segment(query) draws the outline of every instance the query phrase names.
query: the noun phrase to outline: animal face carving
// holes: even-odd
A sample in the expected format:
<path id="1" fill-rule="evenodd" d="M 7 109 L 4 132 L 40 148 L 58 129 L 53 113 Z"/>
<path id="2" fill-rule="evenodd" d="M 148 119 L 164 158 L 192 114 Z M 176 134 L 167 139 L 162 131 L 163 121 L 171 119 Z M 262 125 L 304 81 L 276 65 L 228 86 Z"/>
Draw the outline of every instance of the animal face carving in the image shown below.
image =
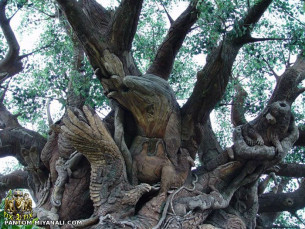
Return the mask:
<path id="1" fill-rule="evenodd" d="M 252 157 L 248 155 L 253 155 L 257 156 L 261 150 L 256 147 L 261 146 L 274 147 L 275 154 L 284 155 L 284 150 L 281 141 L 289 136 L 294 126 L 294 119 L 291 113 L 291 108 L 289 104 L 285 101 L 278 101 L 273 103 L 266 108 L 265 112 L 256 119 L 237 128 L 241 128 L 241 135 L 243 139 L 247 146 L 254 147 L 253 149 L 249 148 L 245 151 L 249 151 L 249 153 L 245 153 L 238 152 L 237 154 L 241 155 L 246 154 L 251 158 Z M 268 158 L 273 154 L 270 150 L 270 155 L 268 153 Z"/>
<path id="2" fill-rule="evenodd" d="M 141 76 L 127 76 L 122 79 L 120 76 L 112 76 L 107 82 L 106 95 L 110 98 L 114 99 L 130 111 L 134 116 L 138 125 L 142 129 L 145 136 L 152 137 L 163 138 L 165 133 L 164 133 L 169 119 L 175 107 L 178 106 L 175 99 L 175 95 L 168 82 L 152 74 L 148 74 Z"/>

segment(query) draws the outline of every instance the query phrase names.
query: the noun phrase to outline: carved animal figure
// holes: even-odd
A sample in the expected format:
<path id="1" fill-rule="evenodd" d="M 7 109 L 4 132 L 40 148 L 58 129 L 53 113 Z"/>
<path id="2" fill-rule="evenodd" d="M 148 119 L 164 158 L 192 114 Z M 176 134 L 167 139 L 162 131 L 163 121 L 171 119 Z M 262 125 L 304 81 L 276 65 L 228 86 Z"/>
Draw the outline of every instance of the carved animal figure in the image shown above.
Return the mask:
<path id="1" fill-rule="evenodd" d="M 137 138 L 141 140 L 135 140 L 135 142 L 142 141 L 144 140 L 141 151 L 135 155 L 133 155 L 133 160 L 134 162 L 133 167 L 136 171 L 137 177 L 140 182 L 144 182 L 149 184 L 153 184 L 161 181 L 160 193 L 166 193 L 170 188 L 179 187 L 183 185 L 187 177 L 190 167 L 194 165 L 193 159 L 189 156 L 187 151 L 181 148 L 178 154 L 178 159 L 177 161 L 179 166 L 175 168 L 171 161 L 167 158 L 165 147 L 162 139 L 157 140 L 153 141 L 152 139 L 138 136 Z M 156 143 L 153 146 L 152 143 Z"/>
<path id="2" fill-rule="evenodd" d="M 121 199 L 126 207 L 126 212 L 130 213 L 130 205 L 134 206 L 135 204 L 144 193 L 150 191 L 150 185 L 144 184 L 133 186 L 127 183 L 127 175 L 124 167 L 123 160 L 124 160 L 117 146 L 99 116 L 88 107 L 84 106 L 83 110 L 84 114 L 80 110 L 77 117 L 71 110 L 68 110 L 68 117 L 63 118 L 65 125 L 61 127 L 61 130 L 64 138 L 68 139 L 71 144 L 88 159 L 91 165 L 90 190 L 90 196 L 93 202 L 95 213 L 102 209 L 101 215 L 107 212 L 115 212 L 118 203 L 121 203 L 116 199 Z M 70 130 L 76 130 L 76 127 L 79 131 L 73 132 Z"/>
<path id="3" fill-rule="evenodd" d="M 280 141 L 284 139 L 287 136 L 289 127 L 293 121 L 293 116 L 291 115 L 290 106 L 286 101 L 278 101 L 273 103 L 267 108 L 262 117 L 257 120 L 248 123 L 242 126 L 242 135 L 246 143 L 250 146 L 259 145 L 274 146 L 277 153 L 283 153 L 283 149 L 282 145 Z"/>
<path id="4" fill-rule="evenodd" d="M 32 201 L 29 197 L 29 194 L 25 193 L 24 196 L 24 210 L 27 211 L 32 211 Z"/>
<path id="5" fill-rule="evenodd" d="M 12 199 L 6 198 L 5 201 L 5 208 L 4 208 L 6 212 L 14 212 L 15 210 L 14 204 L 14 200 Z"/>
<path id="6" fill-rule="evenodd" d="M 22 211 L 20 212 L 24 211 L 24 208 L 25 202 L 23 198 L 24 197 L 18 196 L 15 201 L 16 210 L 18 211 Z"/>

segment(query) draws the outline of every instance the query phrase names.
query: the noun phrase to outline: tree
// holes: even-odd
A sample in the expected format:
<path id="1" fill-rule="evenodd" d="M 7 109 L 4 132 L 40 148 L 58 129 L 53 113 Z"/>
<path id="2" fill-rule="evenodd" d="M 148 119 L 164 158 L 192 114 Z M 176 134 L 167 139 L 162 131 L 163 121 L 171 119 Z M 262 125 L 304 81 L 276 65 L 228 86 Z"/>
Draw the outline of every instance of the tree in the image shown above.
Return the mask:
<path id="1" fill-rule="evenodd" d="M 290 150 L 298 151 L 298 146 L 304 146 L 304 130 L 296 125 L 302 115 L 290 110 L 294 102 L 305 90 L 300 86 L 305 76 L 303 25 L 294 15 L 302 14 L 302 3 L 291 4 L 285 1 L 271 0 L 249 1 L 190 1 L 188 8 L 174 21 L 167 10 L 169 3 L 159 3 L 170 22 L 170 28 L 156 49 L 157 39 L 161 40 L 159 34 L 153 39 L 153 50 L 145 54 L 143 45 L 133 49 L 132 43 L 140 43 L 141 39 L 137 35 L 137 25 L 148 18 L 140 17 L 143 4 L 143 0 L 122 0 L 117 8 L 110 10 L 93 0 L 56 0 L 57 14 L 47 14 L 41 1 L 14 1 L 0 0 L 0 23 L 8 48 L 0 63 L 0 78 L 2 93 L 0 102 L 1 140 L 0 156 L 14 155 L 26 168 L 1 177 L 1 191 L 19 187 L 29 189 L 37 202 L 36 213 L 39 219 L 62 220 L 83 219 L 83 227 L 102 228 L 138 227 L 143 228 L 211 228 L 215 227 L 240 228 L 271 227 L 281 211 L 288 211 L 294 213 L 305 206 L 303 180 L 297 190 L 290 192 L 283 192 L 288 180 L 282 179 L 278 185 L 276 175 L 286 177 L 304 177 L 304 165 L 295 163 L 281 163 Z M 71 67 L 54 76 L 51 70 L 39 73 L 45 84 L 39 91 L 47 91 L 51 81 L 66 93 L 65 101 L 66 111 L 62 118 L 54 124 L 49 118 L 49 130 L 47 139 L 37 132 L 22 127 L 17 118 L 5 105 L 5 96 L 10 86 L 10 81 L 25 70 L 22 60 L 30 54 L 20 55 L 20 48 L 5 11 L 10 5 L 10 11 L 26 6 L 37 8 L 50 18 L 57 18 L 70 37 L 72 57 L 65 59 L 65 43 L 45 44 L 50 50 L 60 50 L 55 54 Z M 194 53 L 203 52 L 207 54 L 206 63 L 197 73 L 196 83 L 185 104 L 181 108 L 170 85 L 181 85 L 178 71 L 182 66 L 174 66 L 177 55 L 190 52 L 182 48 L 185 39 L 190 45 L 183 46 Z M 223 150 L 212 128 L 209 116 L 214 109 L 224 109 L 221 103 L 232 101 L 231 117 L 234 128 L 232 144 Z M 96 86 L 95 77 L 103 87 L 103 92 L 110 101 L 112 110 L 102 121 L 94 109 L 87 105 L 89 95 Z M 270 29 L 274 25 L 264 17 L 268 10 L 289 19 L 280 31 Z M 20 107 L 27 107 L 27 102 L 23 98 L 35 100 L 36 93 L 31 86 L 24 95 L 11 85 Z M 249 99 L 241 75 L 252 73 L 248 81 L 254 79 L 258 86 Z M 275 76 L 275 87 L 269 98 L 263 93 L 267 86 L 264 80 L 270 72 Z M 139 69 L 135 57 L 140 58 L 145 55 L 148 67 L 145 71 Z M 277 185 L 272 192 L 263 193 L 272 177 Z M 286 70 L 280 75 L 273 69 L 281 65 L 281 60 L 285 60 Z M 259 107 L 249 103 L 253 98 L 265 98 Z M 256 117 L 247 123 L 246 114 L 252 110 Z M 291 63 L 287 55 L 298 54 L 295 63 Z M 195 158 L 199 157 L 200 165 L 191 171 Z M 273 37 L 254 37 L 262 33 Z M 156 25 L 160 32 L 165 25 Z M 93 71 L 86 64 L 87 58 Z M 243 57 L 246 61 L 235 61 Z M 267 45 L 258 46 L 260 42 Z"/>

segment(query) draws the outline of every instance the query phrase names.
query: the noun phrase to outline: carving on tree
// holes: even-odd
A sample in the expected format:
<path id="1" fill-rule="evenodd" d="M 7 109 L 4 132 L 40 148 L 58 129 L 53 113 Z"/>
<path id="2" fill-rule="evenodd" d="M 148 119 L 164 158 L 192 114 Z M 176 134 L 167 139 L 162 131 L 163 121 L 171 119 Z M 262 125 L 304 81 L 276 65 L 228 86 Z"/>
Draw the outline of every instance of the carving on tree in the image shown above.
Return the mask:
<path id="1" fill-rule="evenodd" d="M 103 228 L 220 228 L 225 225 L 229 228 L 255 228 L 257 212 L 272 210 L 272 196 L 261 193 L 264 188 L 258 185 L 258 178 L 264 173 L 269 173 L 286 154 L 298 137 L 298 129 L 295 125 L 290 109 L 293 101 L 304 89 L 297 87 L 304 78 L 304 58 L 300 54 L 295 64 L 287 69 L 283 75 L 278 77 L 276 88 L 265 110 L 253 121 L 246 123 L 243 106 L 246 94 L 241 85 L 237 85 L 237 99 L 233 100 L 232 121 L 235 128 L 233 140 L 234 145 L 223 150 L 218 142 L 209 122 L 209 115 L 224 94 L 232 75 L 232 66 L 239 51 L 243 45 L 260 40 L 251 37 L 251 31 L 273 0 L 256 1 L 234 25 L 207 57 L 207 63 L 197 74 L 197 80 L 192 95 L 181 109 L 168 82 L 176 56 L 186 36 L 200 16 L 200 1 L 191 1 L 187 8 L 171 25 L 168 33 L 161 44 L 151 65 L 145 74 L 140 73 L 132 57 L 131 49 L 143 1 L 139 0 L 122 0 L 113 14 L 94 0 L 75 1 L 71 0 L 57 0 L 60 10 L 69 22 L 67 30 L 72 36 L 74 53 L 73 58 L 73 70 L 80 72 L 85 52 L 112 105 L 114 112 L 102 121 L 94 111 L 84 105 L 86 98 L 73 92 L 73 78 L 69 82 L 67 97 L 67 111 L 62 119 L 51 125 L 48 140 L 20 126 L 16 117 L 9 112 L 3 104 L 5 89 L 0 99 L 0 152 L 1 156 L 15 155 L 28 169 L 0 177 L 1 191 L 16 187 L 15 181 L 21 181 L 18 186 L 32 189 L 39 200 L 35 212 L 40 219 L 66 220 L 91 217 L 83 221 L 83 227 Z M 0 64 L 0 84 L 23 69 L 18 44 L 4 13 L 7 0 L 0 0 L 0 23 L 8 42 L 9 53 Z M 303 193 L 304 184 L 299 191 L 286 196 L 280 207 L 298 209 L 305 203 L 298 204 L 296 200 Z M 202 165 L 194 171 L 190 170 L 197 154 Z M 266 205 L 258 206 L 259 198 L 270 200 Z M 286 168 L 276 172 L 287 174 Z M 284 194 L 275 192 L 271 194 Z"/>
<path id="2" fill-rule="evenodd" d="M 115 214 L 111 217 L 118 217 L 115 212 L 120 204 L 125 204 L 125 214 L 127 215 L 132 214 L 134 206 L 138 199 L 146 192 L 150 191 L 150 186 L 147 184 L 141 184 L 135 187 L 131 186 L 128 182 L 123 158 L 117 146 L 97 114 L 92 112 L 86 105 L 83 109 L 85 114 L 78 110 L 77 116 L 70 110 L 68 110 L 68 117 L 64 119 L 65 125 L 61 127 L 63 136 L 80 152 L 87 158 L 91 165 L 90 194 L 95 210 L 95 215 L 100 215 L 105 216 L 108 214 Z"/>
<path id="3" fill-rule="evenodd" d="M 234 142 L 235 143 L 233 147 L 236 156 L 245 159 L 253 159 L 257 158 L 264 159 L 272 159 L 276 156 L 282 159 L 287 153 L 290 148 L 283 145 L 286 144 L 293 145 L 298 137 L 298 130 L 295 126 L 294 119 L 291 113 L 290 106 L 286 101 L 278 101 L 269 105 L 261 115 L 256 119 L 250 122 L 236 128 L 233 134 Z"/>
<path id="4" fill-rule="evenodd" d="M 140 182 L 154 183 L 161 180 L 161 192 L 165 192 L 174 184 L 181 186 L 184 182 L 188 173 L 192 160 L 185 149 L 180 149 L 179 154 L 178 152 L 180 145 L 179 116 L 180 118 L 179 108 L 172 90 L 166 81 L 152 74 L 147 74 L 140 77 L 134 76 L 127 76 L 123 78 L 115 75 L 104 81 L 106 88 L 106 95 L 110 98 L 114 99 L 131 112 L 136 120 L 138 132 L 129 150 L 133 161 L 133 179 L 137 178 Z M 174 174 L 171 178 L 164 174 Z M 184 160 L 188 161 L 190 164 L 184 163 Z M 181 158 L 178 160 L 178 153 Z M 164 178 L 162 183 L 162 173 Z"/>

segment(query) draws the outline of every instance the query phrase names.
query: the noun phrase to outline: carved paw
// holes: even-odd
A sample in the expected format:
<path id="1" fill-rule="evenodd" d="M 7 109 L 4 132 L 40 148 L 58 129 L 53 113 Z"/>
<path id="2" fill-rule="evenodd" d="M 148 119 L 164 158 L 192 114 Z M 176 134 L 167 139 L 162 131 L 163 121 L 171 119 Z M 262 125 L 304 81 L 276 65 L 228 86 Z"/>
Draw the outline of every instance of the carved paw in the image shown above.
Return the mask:
<path id="1" fill-rule="evenodd" d="M 281 148 L 276 148 L 275 151 L 275 155 L 274 159 L 279 160 L 279 159 L 283 159 L 283 158 L 285 155 L 285 153 L 283 149 L 282 150 L 282 146 Z"/>
<path id="2" fill-rule="evenodd" d="M 256 142 L 250 138 L 245 138 L 245 142 L 250 146 L 255 146 L 256 144 Z"/>
<path id="3" fill-rule="evenodd" d="M 263 141 L 262 137 L 258 137 L 260 138 L 257 138 L 256 144 L 262 146 L 264 145 L 264 139 Z"/>

